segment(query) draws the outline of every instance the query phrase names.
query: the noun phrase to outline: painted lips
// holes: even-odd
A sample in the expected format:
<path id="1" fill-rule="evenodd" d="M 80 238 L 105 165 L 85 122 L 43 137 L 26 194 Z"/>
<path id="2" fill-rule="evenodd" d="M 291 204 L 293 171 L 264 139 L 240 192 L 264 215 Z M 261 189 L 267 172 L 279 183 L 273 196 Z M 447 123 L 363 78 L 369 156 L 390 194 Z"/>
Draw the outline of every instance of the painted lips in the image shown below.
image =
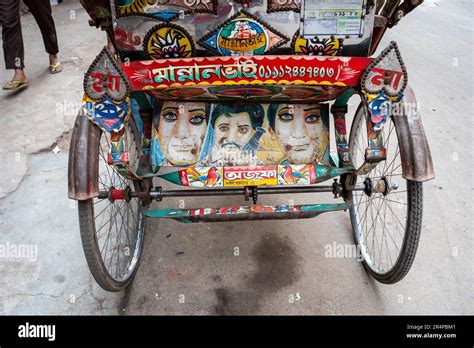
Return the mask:
<path id="1" fill-rule="evenodd" d="M 175 151 L 180 152 L 190 152 L 193 148 L 193 146 L 191 145 L 173 145 L 172 147 Z"/>
<path id="2" fill-rule="evenodd" d="M 287 151 L 306 151 L 308 149 L 309 145 L 310 144 L 294 145 L 290 145 L 288 144 L 284 146 Z"/>

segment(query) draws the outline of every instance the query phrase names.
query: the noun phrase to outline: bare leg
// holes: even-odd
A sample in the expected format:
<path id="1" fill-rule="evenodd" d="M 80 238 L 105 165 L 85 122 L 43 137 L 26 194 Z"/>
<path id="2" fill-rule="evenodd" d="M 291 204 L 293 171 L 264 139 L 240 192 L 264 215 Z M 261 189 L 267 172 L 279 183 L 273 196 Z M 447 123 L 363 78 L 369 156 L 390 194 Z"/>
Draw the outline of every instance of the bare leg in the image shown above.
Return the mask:
<path id="1" fill-rule="evenodd" d="M 51 54 L 50 53 L 49 58 L 50 65 L 54 65 L 58 63 L 59 62 L 58 59 L 57 54 Z"/>
<path id="2" fill-rule="evenodd" d="M 26 75 L 24 69 L 15 69 L 15 73 L 13 78 L 12 80 L 26 81 L 27 80 Z"/>

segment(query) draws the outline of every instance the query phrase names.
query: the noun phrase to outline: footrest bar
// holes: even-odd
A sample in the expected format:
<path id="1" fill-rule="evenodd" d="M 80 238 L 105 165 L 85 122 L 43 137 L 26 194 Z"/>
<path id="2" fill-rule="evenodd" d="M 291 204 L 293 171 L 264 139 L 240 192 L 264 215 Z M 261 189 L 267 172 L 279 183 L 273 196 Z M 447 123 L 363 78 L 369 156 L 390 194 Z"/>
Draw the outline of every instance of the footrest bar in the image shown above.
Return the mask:
<path id="1" fill-rule="evenodd" d="M 337 204 L 320 204 L 298 205 L 294 206 L 286 205 L 263 205 L 241 206 L 235 206 L 216 208 L 186 209 L 172 209 L 148 210 L 143 212 L 145 216 L 155 218 L 164 218 L 173 219 L 182 222 L 206 222 L 229 221 L 266 220 L 295 219 L 308 218 L 315 217 L 322 213 L 326 212 L 344 210 L 349 208 L 348 203 L 339 203 Z"/>

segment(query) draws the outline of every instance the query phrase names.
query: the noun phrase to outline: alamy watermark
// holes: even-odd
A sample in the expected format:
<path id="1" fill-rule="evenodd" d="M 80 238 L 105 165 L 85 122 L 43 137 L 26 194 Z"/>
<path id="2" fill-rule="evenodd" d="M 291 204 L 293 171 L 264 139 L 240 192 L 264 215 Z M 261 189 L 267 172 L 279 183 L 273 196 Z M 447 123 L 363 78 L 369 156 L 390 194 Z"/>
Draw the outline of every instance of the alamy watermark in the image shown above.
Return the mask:
<path id="1" fill-rule="evenodd" d="M 0 259 L 18 260 L 19 259 L 27 259 L 34 262 L 38 259 L 38 245 L 34 244 L 16 244 L 7 242 L 4 244 L 0 244 Z"/>
<path id="2" fill-rule="evenodd" d="M 382 104 L 380 108 L 382 114 L 388 112 L 387 107 L 388 108 L 390 104 L 390 114 L 395 117 L 406 117 L 410 115 L 415 118 L 419 117 L 420 104 L 417 102 L 397 102 L 392 104 L 386 103 L 388 104 Z"/>
<path id="3" fill-rule="evenodd" d="M 55 105 L 55 114 L 58 116 L 76 116 L 81 109 L 82 107 L 82 102 L 72 101 L 63 100 L 63 102 L 57 102 Z"/>
<path id="4" fill-rule="evenodd" d="M 31 324 L 27 321 L 25 324 L 18 327 L 18 338 L 45 338 L 49 341 L 55 341 L 56 333 L 56 329 L 55 325 L 41 325 Z"/>
<path id="5" fill-rule="evenodd" d="M 327 258 L 355 258 L 359 261 L 364 261 L 363 256 L 361 250 L 359 246 L 354 244 L 339 244 L 334 241 L 332 244 L 328 244 L 324 246 L 325 252 L 324 256 Z"/>

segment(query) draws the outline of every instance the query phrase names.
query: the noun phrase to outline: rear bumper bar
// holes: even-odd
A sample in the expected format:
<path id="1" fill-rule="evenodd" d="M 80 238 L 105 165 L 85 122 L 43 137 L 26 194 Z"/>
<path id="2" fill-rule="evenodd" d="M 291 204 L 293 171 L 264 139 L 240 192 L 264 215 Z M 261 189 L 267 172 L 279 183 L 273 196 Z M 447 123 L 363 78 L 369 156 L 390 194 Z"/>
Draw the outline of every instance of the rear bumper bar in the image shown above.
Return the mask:
<path id="1" fill-rule="evenodd" d="M 143 212 L 145 216 L 156 218 L 167 218 L 176 220 L 180 222 L 214 222 L 260 220 L 274 220 L 293 219 L 310 218 L 315 217 L 325 212 L 343 210 L 349 209 L 348 203 L 341 203 L 339 204 L 324 204 L 302 205 L 295 206 L 287 205 L 273 205 L 234 206 L 218 208 L 184 209 L 174 209 L 148 210 Z"/>

